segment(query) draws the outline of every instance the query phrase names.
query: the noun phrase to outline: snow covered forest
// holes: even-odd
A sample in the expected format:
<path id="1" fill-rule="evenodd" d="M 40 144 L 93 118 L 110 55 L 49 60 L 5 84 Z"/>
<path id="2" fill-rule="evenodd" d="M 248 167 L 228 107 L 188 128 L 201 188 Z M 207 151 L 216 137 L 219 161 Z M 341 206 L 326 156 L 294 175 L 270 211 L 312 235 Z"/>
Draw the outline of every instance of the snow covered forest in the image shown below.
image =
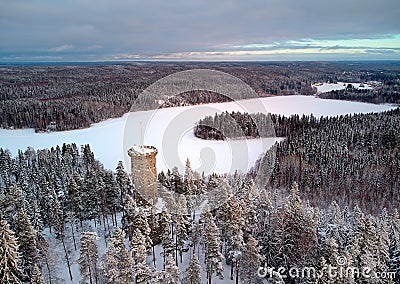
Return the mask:
<path id="1" fill-rule="evenodd" d="M 384 208 L 400 208 L 400 202 L 399 192 L 400 186 L 400 156 L 398 151 L 400 144 L 400 108 L 380 113 L 347 115 L 335 117 L 321 117 L 293 115 L 289 117 L 279 115 L 251 114 L 237 112 L 217 114 L 213 117 L 208 116 L 200 120 L 194 130 L 196 136 L 203 139 L 219 139 L 244 137 L 269 137 L 276 134 L 267 132 L 272 123 L 278 137 L 288 137 L 275 145 L 271 151 L 276 151 L 277 158 L 270 182 L 270 186 L 277 189 L 288 188 L 295 180 L 299 185 L 301 191 L 311 204 L 324 207 L 335 200 L 343 206 L 359 206 L 371 213 L 376 214 Z"/>
<path id="2" fill-rule="evenodd" d="M 90 145 L 63 144 L 49 149 L 22 149 L 13 155 L 8 149 L 0 148 L 0 283 L 169 283 L 197 284 L 232 283 L 336 283 L 400 283 L 400 153 L 400 108 L 385 112 L 321 117 L 310 115 L 251 114 L 236 112 L 226 112 L 203 118 L 194 129 L 195 136 L 204 139 L 223 140 L 227 138 L 284 137 L 265 153 L 262 159 L 276 158 L 270 179 L 264 187 L 257 183 L 258 163 L 247 173 L 205 175 L 192 169 L 189 158 L 182 173 L 175 167 L 159 172 L 157 177 L 159 198 L 156 205 L 144 200 L 136 190 L 122 161 L 115 165 L 115 170 L 106 169 L 96 157 Z M 212 68 L 235 75 L 251 86 L 261 96 L 300 94 L 311 95 L 317 92 L 311 87 L 314 82 L 353 82 L 380 81 L 379 87 L 369 90 L 347 89 L 318 94 L 319 97 L 385 103 L 398 103 L 399 85 L 398 63 L 368 63 L 362 64 L 299 62 L 263 63 L 134 63 L 66 66 L 62 65 L 0 66 L 0 126 L 4 128 L 28 128 L 56 131 L 88 127 L 93 123 L 126 114 L 139 93 L 156 80 L 174 72 L 196 68 Z M 226 101 L 226 97 L 206 91 L 197 91 L 174 97 L 162 106 L 167 107 Z M 259 274 L 261 267 L 292 269 L 313 268 L 310 274 L 285 275 L 271 272 L 266 278 Z M 327 267 L 351 268 L 354 273 L 333 277 L 327 274 Z M 372 270 L 372 279 L 356 271 Z"/>
<path id="3" fill-rule="evenodd" d="M 264 280 L 257 275 L 258 268 L 266 263 L 270 267 L 312 266 L 322 270 L 326 264 L 337 265 L 338 256 L 346 257 L 348 266 L 361 268 L 367 266 L 377 273 L 392 271 L 397 272 L 396 279 L 379 279 L 380 283 L 398 283 L 400 267 L 400 219 L 396 205 L 389 209 L 381 208 L 377 214 L 370 214 L 359 205 L 349 206 L 333 197 L 327 206 L 311 206 L 303 178 L 299 186 L 295 180 L 286 190 L 259 189 L 250 176 L 224 176 L 212 175 L 205 177 L 191 170 L 189 160 L 183 175 L 176 168 L 159 174 L 160 189 L 164 200 L 164 207 L 160 210 L 140 201 L 122 164 L 118 164 L 115 172 L 105 170 L 86 144 L 79 150 L 75 144 L 65 144 L 61 147 L 40 150 L 28 149 L 13 158 L 7 150 L 0 149 L 1 186 L 0 205 L 1 283 L 60 283 L 64 282 L 81 283 L 236 283 L 260 283 Z M 295 283 L 327 283 L 327 278 L 314 279 L 310 277 L 291 279 Z M 348 279 L 339 279 L 328 283 L 364 283 L 366 279 L 350 275 Z M 207 194 L 208 205 L 192 197 Z M 266 283 L 283 283 L 282 279 L 272 278 Z M 280 145 L 282 153 L 292 139 Z M 350 176 L 339 177 L 336 182 L 345 182 Z M 334 124 L 336 119 L 332 119 L 332 129 L 337 129 Z"/>
<path id="4" fill-rule="evenodd" d="M 53 130 L 60 131 L 90 127 L 91 124 L 110 118 L 119 117 L 128 112 L 134 101 L 143 90 L 159 79 L 176 72 L 197 68 L 210 68 L 228 73 L 241 79 L 256 91 L 259 97 L 289 95 L 311 95 L 317 92 L 311 85 L 317 82 L 359 82 L 378 81 L 382 83 L 379 88 L 372 90 L 346 90 L 339 92 L 335 91 L 318 95 L 321 97 L 373 102 L 378 103 L 399 103 L 399 73 L 397 63 L 388 62 L 384 63 L 375 62 L 359 64 L 354 63 L 320 62 L 208 63 L 187 62 L 183 63 L 156 63 L 144 62 L 140 63 L 99 64 L 22 65 L 0 65 L 0 128 L 33 128 L 39 131 Z M 212 96 L 207 91 L 195 92 L 195 96 L 188 94 L 174 97 L 172 101 L 166 103 L 163 107 L 226 101 L 225 96 Z"/>

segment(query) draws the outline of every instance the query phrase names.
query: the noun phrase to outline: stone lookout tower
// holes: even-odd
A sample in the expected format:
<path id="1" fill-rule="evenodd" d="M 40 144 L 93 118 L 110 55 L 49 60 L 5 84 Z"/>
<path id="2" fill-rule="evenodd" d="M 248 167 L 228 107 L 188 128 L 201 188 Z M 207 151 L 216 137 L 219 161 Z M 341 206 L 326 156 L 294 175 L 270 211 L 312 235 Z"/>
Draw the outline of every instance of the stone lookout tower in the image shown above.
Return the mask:
<path id="1" fill-rule="evenodd" d="M 153 146 L 135 145 L 130 149 L 128 150 L 128 154 L 131 158 L 131 171 L 134 185 L 136 191 L 144 200 L 148 201 L 153 200 L 154 205 L 157 201 L 157 178 L 156 157 L 158 150 Z"/>

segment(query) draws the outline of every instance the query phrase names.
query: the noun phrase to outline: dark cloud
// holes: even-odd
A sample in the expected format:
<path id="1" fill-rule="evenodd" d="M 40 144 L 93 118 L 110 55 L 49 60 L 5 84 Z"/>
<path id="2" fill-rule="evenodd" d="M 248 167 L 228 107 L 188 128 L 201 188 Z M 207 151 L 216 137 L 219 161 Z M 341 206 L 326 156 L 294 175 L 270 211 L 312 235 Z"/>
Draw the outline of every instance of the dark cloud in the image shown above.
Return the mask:
<path id="1" fill-rule="evenodd" d="M 174 1 L 156 0 L 141 1 L 129 0 L 77 0 L 65 1 L 43 0 L 0 0 L 0 54 L 21 54 L 39 56 L 57 56 L 61 54 L 65 57 L 88 55 L 101 58 L 118 54 L 137 54 L 141 56 L 196 51 L 217 51 L 231 49 L 235 45 L 282 42 L 305 39 L 368 38 L 390 34 L 400 34 L 400 23 L 398 19 L 400 4 L 399 0 L 356 0 L 350 1 L 338 0 L 334 1 L 312 0 L 260 0 L 246 1 L 210 0 L 196 1 L 178 0 Z"/>

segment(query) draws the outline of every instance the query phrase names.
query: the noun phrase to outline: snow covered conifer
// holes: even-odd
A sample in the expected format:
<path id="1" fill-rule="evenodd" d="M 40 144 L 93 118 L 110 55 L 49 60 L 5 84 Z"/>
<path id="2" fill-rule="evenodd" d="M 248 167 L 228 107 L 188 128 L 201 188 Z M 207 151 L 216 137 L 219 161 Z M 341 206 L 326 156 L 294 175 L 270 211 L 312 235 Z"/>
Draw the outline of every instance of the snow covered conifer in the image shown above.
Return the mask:
<path id="1" fill-rule="evenodd" d="M 206 203 L 203 208 L 200 217 L 200 223 L 202 223 L 204 227 L 211 222 L 212 219 L 213 221 L 213 217 L 210 211 L 210 207 L 209 207 L 208 203 Z"/>
<path id="2" fill-rule="evenodd" d="M 135 279 L 136 283 L 147 283 L 151 280 L 154 275 L 154 271 L 147 265 L 146 260 L 147 255 L 145 243 L 146 244 L 145 239 L 139 229 L 136 229 L 130 243 L 132 248 L 133 261 L 134 265 L 134 269 Z"/>
<path id="3" fill-rule="evenodd" d="M 201 266 L 199 261 L 195 255 L 193 255 L 191 259 L 188 267 L 185 271 L 182 281 L 183 284 L 200 284 L 202 283 L 201 274 Z"/>
<path id="4" fill-rule="evenodd" d="M 182 176 L 179 172 L 179 171 L 178 167 L 174 166 L 172 169 L 171 178 L 171 183 L 172 187 L 171 190 L 176 193 L 183 193 L 183 180 Z"/>
<path id="5" fill-rule="evenodd" d="M 102 266 L 107 283 L 132 283 L 133 279 L 133 261 L 131 255 L 127 250 L 125 246 L 125 235 L 124 231 L 117 227 L 113 238 L 111 238 L 111 243 L 106 252 L 106 257 L 105 261 Z"/>
<path id="6" fill-rule="evenodd" d="M 222 279 L 223 279 L 223 273 L 222 275 L 223 269 L 222 263 L 223 257 L 221 251 L 221 242 L 220 237 L 217 226 L 216 226 L 213 218 L 207 223 L 203 233 L 205 246 L 206 272 L 207 270 L 208 280 L 209 284 L 211 284 L 211 280 L 214 273 Z"/>
<path id="7" fill-rule="evenodd" d="M 21 259 L 18 243 L 13 231 L 9 228 L 9 224 L 3 219 L 0 224 L 0 283 L 21 283 L 24 277 L 23 273 L 20 267 Z"/>
<path id="8" fill-rule="evenodd" d="M 247 242 L 244 248 L 242 256 L 240 262 L 240 276 L 243 283 L 254 283 L 253 281 L 258 278 L 257 271 L 261 265 L 260 258 L 261 260 L 260 249 L 258 245 L 258 241 L 250 235 L 247 240 Z"/>
<path id="9" fill-rule="evenodd" d="M 178 283 L 179 275 L 179 269 L 175 264 L 174 258 L 173 258 L 171 254 L 170 253 L 167 257 L 167 259 L 165 267 L 163 283 L 166 284 L 176 284 Z"/>
<path id="10" fill-rule="evenodd" d="M 193 171 L 191 167 L 190 161 L 187 157 L 185 168 L 184 179 L 183 184 L 184 192 L 189 195 L 193 194 L 194 186 L 194 180 Z"/>
<path id="11" fill-rule="evenodd" d="M 36 232 L 33 228 L 27 215 L 24 209 L 21 209 L 19 213 L 18 212 L 18 217 L 16 227 L 16 232 L 18 236 L 19 248 L 22 258 L 22 266 L 26 274 L 30 275 L 32 272 L 34 264 L 38 261 L 38 249 L 36 239 Z"/>
<path id="12" fill-rule="evenodd" d="M 255 234 L 255 231 L 257 227 L 257 211 L 255 202 L 256 198 L 255 185 L 253 180 L 248 180 L 246 184 L 247 189 L 244 194 L 244 198 L 241 200 L 240 204 L 242 208 L 244 222 L 243 231 L 245 234 L 251 234 L 251 235 Z"/>
<path id="13" fill-rule="evenodd" d="M 122 228 L 125 232 L 130 240 L 135 229 L 136 229 L 134 225 L 134 220 L 137 213 L 136 212 L 136 205 L 133 199 L 130 195 L 125 195 L 124 198 L 123 213 L 124 213 L 121 221 L 122 225 Z"/>
<path id="14" fill-rule="evenodd" d="M 182 252 L 184 245 L 185 242 L 188 238 L 188 232 L 187 228 L 189 224 L 189 221 L 187 216 L 188 212 L 186 204 L 186 200 L 185 196 L 181 195 L 180 194 L 178 205 L 178 211 L 176 219 L 176 228 L 175 232 L 176 236 L 177 249 L 179 250 L 181 262 L 182 262 Z"/>
<path id="15" fill-rule="evenodd" d="M 36 263 L 33 267 L 33 271 L 30 280 L 31 284 L 45 284 L 43 277 L 39 268 L 37 264 Z"/>
<path id="16" fill-rule="evenodd" d="M 132 185 L 131 180 L 125 170 L 122 161 L 119 161 L 117 166 L 116 169 L 116 181 L 120 191 L 120 202 L 122 205 L 123 201 L 123 196 L 128 195 L 132 194 Z"/>
<path id="17" fill-rule="evenodd" d="M 152 244 L 152 240 L 150 237 L 151 229 L 149 225 L 147 217 L 145 214 L 144 210 L 141 208 L 140 207 L 138 213 L 137 211 L 133 219 L 133 228 L 139 228 L 146 241 L 145 245 L 146 247 L 150 247 Z"/>
<path id="18" fill-rule="evenodd" d="M 161 214 L 160 227 L 161 225 L 161 244 L 163 248 L 164 261 L 165 263 L 167 255 L 173 252 L 174 248 L 174 243 L 172 237 L 171 229 L 171 225 L 172 221 L 171 216 L 166 210 L 165 208 L 164 208 Z"/>
<path id="19" fill-rule="evenodd" d="M 98 253 L 98 247 L 97 243 L 98 237 L 96 232 L 83 232 L 82 234 L 81 241 L 80 256 L 79 260 L 78 260 L 83 283 L 86 283 L 87 279 L 89 279 L 90 283 L 97 282 L 98 275 L 97 271 Z"/>

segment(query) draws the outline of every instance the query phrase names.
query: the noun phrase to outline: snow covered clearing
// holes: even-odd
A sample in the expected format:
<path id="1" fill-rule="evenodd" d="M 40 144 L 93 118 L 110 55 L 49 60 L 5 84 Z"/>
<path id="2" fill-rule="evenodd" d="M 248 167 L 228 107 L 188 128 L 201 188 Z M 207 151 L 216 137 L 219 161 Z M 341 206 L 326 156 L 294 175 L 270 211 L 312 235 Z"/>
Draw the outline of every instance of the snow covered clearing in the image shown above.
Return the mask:
<path id="1" fill-rule="evenodd" d="M 352 83 L 339 82 L 335 83 L 318 83 L 310 85 L 312 86 L 312 87 L 317 89 L 317 94 L 329 92 L 337 90 L 342 90 L 346 88 L 349 84 L 353 86 L 353 88 L 363 90 L 371 90 L 375 87 L 371 84 L 365 83 Z M 376 85 L 379 82 L 375 82 Z"/>

